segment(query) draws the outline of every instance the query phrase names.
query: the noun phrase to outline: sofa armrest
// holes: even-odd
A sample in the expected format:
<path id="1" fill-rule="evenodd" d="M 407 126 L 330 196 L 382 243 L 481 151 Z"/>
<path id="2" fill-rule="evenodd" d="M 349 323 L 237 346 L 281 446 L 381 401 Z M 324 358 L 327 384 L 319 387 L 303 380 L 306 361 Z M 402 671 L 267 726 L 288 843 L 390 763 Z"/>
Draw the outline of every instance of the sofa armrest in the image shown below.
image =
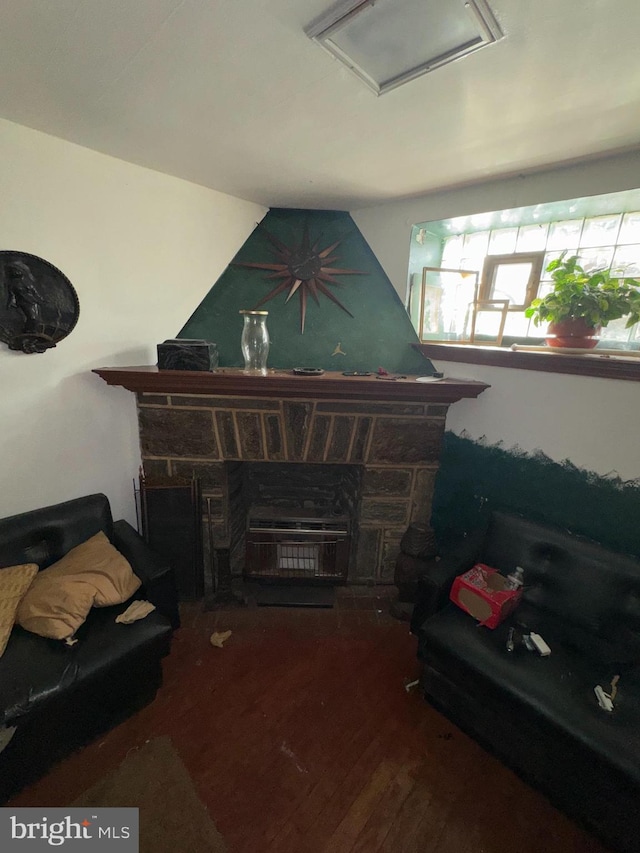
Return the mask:
<path id="1" fill-rule="evenodd" d="M 113 524 L 113 544 L 125 557 L 131 565 L 134 572 L 141 580 L 146 597 L 157 609 L 169 619 L 173 628 L 178 628 L 180 624 L 177 595 L 173 571 L 169 562 L 153 551 L 129 523 L 120 519 Z"/>
<path id="2" fill-rule="evenodd" d="M 435 559 L 431 561 L 428 569 L 419 580 L 417 600 L 414 607 L 410 624 L 410 629 L 413 634 L 418 634 L 423 623 L 446 605 L 453 582 L 456 577 L 470 568 L 477 560 L 478 547 L 476 541 L 468 543 L 468 547 L 443 555 L 439 560 Z"/>

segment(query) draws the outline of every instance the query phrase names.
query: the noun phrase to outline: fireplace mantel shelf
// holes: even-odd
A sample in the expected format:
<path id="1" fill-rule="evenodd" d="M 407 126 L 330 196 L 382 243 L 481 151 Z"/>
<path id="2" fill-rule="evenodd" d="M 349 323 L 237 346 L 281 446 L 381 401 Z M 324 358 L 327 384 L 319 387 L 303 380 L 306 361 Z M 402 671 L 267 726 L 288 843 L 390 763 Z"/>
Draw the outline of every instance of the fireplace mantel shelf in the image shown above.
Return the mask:
<path id="1" fill-rule="evenodd" d="M 435 382 L 418 382 L 414 376 L 395 380 L 380 380 L 375 377 L 349 377 L 337 372 L 327 372 L 315 377 L 299 376 L 287 370 L 270 370 L 266 376 L 253 376 L 245 374 L 241 368 L 221 368 L 214 372 L 160 370 L 155 366 L 129 366 L 125 367 L 108 367 L 92 370 L 110 385 L 122 386 L 130 391 L 163 394 L 181 394 L 246 397 L 361 400 L 453 403 L 464 398 L 475 398 L 490 386 L 480 381 L 448 378 Z"/>

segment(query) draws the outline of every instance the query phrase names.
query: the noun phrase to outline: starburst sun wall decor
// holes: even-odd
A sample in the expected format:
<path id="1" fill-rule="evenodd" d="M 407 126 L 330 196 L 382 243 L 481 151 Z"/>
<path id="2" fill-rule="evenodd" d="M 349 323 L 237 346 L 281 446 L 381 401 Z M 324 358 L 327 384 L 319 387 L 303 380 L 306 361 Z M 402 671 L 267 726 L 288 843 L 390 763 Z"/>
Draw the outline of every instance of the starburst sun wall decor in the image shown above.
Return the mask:
<path id="1" fill-rule="evenodd" d="M 339 258 L 334 252 L 343 241 L 344 237 L 321 249 L 321 238 L 312 244 L 310 238 L 308 224 L 305 224 L 300 244 L 288 246 L 268 231 L 264 226 L 260 226 L 272 246 L 275 257 L 275 262 L 238 262 L 233 265 L 244 267 L 270 271 L 267 280 L 278 280 L 276 286 L 254 305 L 254 310 L 287 291 L 286 304 L 297 292 L 300 306 L 300 333 L 304 333 L 307 305 L 309 295 L 320 308 L 319 294 L 324 295 L 352 318 L 353 314 L 340 301 L 330 288 L 344 286 L 335 276 L 352 275 L 365 275 L 365 271 L 331 266 Z"/>

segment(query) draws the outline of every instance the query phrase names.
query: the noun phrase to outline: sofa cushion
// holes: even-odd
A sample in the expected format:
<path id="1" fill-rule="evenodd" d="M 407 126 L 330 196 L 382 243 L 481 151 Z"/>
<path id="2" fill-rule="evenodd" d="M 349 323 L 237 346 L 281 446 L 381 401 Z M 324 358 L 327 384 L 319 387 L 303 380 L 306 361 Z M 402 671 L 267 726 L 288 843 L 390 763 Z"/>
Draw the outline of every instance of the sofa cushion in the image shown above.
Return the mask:
<path id="1" fill-rule="evenodd" d="M 506 649 L 506 636 L 511 619 L 494 631 L 478 626 L 476 622 L 457 608 L 450 606 L 426 621 L 421 628 L 420 656 L 434 669 L 444 673 L 450 681 L 460 685 L 482 703 L 484 696 L 497 690 L 502 698 L 502 714 L 533 713 L 544 719 L 548 725 L 570 737 L 640 784 L 640 731 L 636 722 L 640 717 L 640 660 L 637 649 L 624 649 L 579 632 L 575 634 L 571 625 L 561 623 L 533 607 L 522 605 L 517 612 L 517 619 L 542 635 L 552 649 L 551 656 L 543 658 L 520 647 L 510 654 Z M 592 689 L 600 683 L 606 692 L 614 675 L 620 675 L 614 713 L 607 713 L 599 708 Z"/>
<path id="2" fill-rule="evenodd" d="M 0 519 L 0 565 L 10 565 L 29 562 L 37 562 L 41 569 L 51 565 L 61 558 L 73 548 L 87 540 L 99 531 L 103 531 L 111 541 L 113 530 L 113 523 L 109 502 L 105 494 L 95 494 Z M 13 555 L 21 549 L 28 549 L 45 541 L 46 559 L 42 563 L 39 557 L 24 556 L 6 562 L 4 557 Z"/>
<path id="3" fill-rule="evenodd" d="M 532 604 L 593 634 L 622 641 L 627 633 L 640 633 L 640 559 L 614 552 L 591 540 L 517 516 L 493 511 L 481 553 L 475 558 L 507 574 L 517 566 L 523 566 L 525 579 L 524 598 Z"/>
<path id="4" fill-rule="evenodd" d="M 28 540 L 20 542 L 20 541 L 5 545 L 0 556 L 0 567 L 4 568 L 19 564 L 35 563 L 41 570 L 52 563 L 48 542 L 44 539 L 33 541 Z"/>
<path id="5" fill-rule="evenodd" d="M 30 563 L 0 569 L 0 658 L 4 652 L 15 622 L 16 612 L 23 597 L 27 591 L 38 571 L 38 564 Z"/>
<path id="6" fill-rule="evenodd" d="M 17 621 L 23 628 L 37 634 L 54 639 L 63 639 L 71 637 L 85 620 L 92 606 L 101 607 L 119 604 L 129 599 L 141 584 L 127 560 L 112 546 L 103 532 L 99 532 L 67 553 L 61 560 L 39 573 L 18 608 Z"/>
<path id="7" fill-rule="evenodd" d="M 84 682 L 104 676 L 111 670 L 120 672 L 123 661 L 138 659 L 146 647 L 151 655 L 163 656 L 168 653 L 172 631 L 168 620 L 156 610 L 145 618 L 129 625 L 116 623 L 115 618 L 128 606 L 124 605 L 93 609 L 77 633 L 78 643 L 71 647 L 36 635 L 16 626 L 10 637 L 5 654 L 0 660 L 0 725 L 20 725 L 20 719 L 50 701 L 65 694 L 73 697 L 75 690 L 82 688 Z M 70 698 L 69 713 L 74 713 L 73 698 Z"/>

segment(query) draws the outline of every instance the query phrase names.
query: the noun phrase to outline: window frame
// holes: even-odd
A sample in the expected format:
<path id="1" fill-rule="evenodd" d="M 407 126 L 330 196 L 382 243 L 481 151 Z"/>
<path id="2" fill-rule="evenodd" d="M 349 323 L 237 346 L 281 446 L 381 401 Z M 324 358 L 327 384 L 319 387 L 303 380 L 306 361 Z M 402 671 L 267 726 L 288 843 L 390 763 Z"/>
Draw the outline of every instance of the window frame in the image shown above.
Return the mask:
<path id="1" fill-rule="evenodd" d="M 513 253 L 497 255 L 487 255 L 484 260 L 479 289 L 479 300 L 486 302 L 491 301 L 497 298 L 494 292 L 496 271 L 498 267 L 515 264 L 531 263 L 531 270 L 527 284 L 524 304 L 509 303 L 508 312 L 522 312 L 528 308 L 537 295 L 542 275 L 545 251 L 537 252 Z"/>

